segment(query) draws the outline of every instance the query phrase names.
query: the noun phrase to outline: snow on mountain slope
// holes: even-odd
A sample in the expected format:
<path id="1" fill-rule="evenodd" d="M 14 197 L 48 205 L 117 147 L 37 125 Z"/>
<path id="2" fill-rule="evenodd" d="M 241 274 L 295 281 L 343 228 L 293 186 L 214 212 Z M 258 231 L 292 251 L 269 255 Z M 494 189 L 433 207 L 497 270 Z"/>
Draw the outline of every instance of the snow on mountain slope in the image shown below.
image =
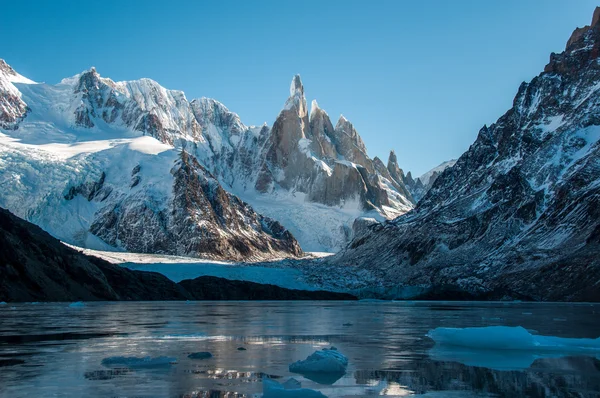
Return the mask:
<path id="1" fill-rule="evenodd" d="M 452 159 L 444 162 L 420 176 L 418 178 L 424 186 L 432 185 L 436 178 L 447 168 L 452 167 L 456 163 L 457 159 Z"/>
<path id="2" fill-rule="evenodd" d="M 167 118 L 161 124 L 171 129 L 194 124 L 179 111 L 184 106 L 181 95 L 175 92 L 165 94 L 155 83 L 145 81 L 139 84 L 117 84 L 102 78 L 92 69 L 74 78 L 63 80 L 59 85 L 33 84 L 19 87 L 21 97 L 28 105 L 28 114 L 14 129 L 4 129 L 0 135 L 0 204 L 21 217 L 36 223 L 61 240 L 82 246 L 105 249 L 238 259 L 261 259 L 301 254 L 301 250 L 292 235 L 277 222 L 256 213 L 250 206 L 223 190 L 218 181 L 181 145 L 174 148 L 175 138 L 163 141 L 136 131 L 135 127 L 146 117 L 144 106 L 155 102 L 168 103 L 169 112 L 157 111 Z M 143 87 L 146 91 L 140 104 L 131 102 L 138 92 L 130 87 Z M 121 92 L 116 89 L 128 86 L 130 91 Z M 191 130 L 186 130 L 181 135 L 187 138 Z M 197 140 L 200 145 L 208 141 Z"/>
<path id="3" fill-rule="evenodd" d="M 19 74 L 7 64 L 4 60 L 0 59 L 0 128 L 9 129 L 14 129 L 20 119 L 24 118 L 28 110 L 27 105 L 22 99 L 20 92 L 14 84 L 34 84 L 36 83 Z"/>
<path id="4" fill-rule="evenodd" d="M 346 250 L 330 260 L 334 264 L 379 272 L 381 283 L 395 288 L 450 289 L 476 298 L 500 292 L 507 297 L 543 300 L 600 300 L 600 88 L 600 8 L 596 8 L 591 26 L 576 30 L 562 54 L 553 54 L 543 73 L 520 86 L 511 109 L 490 126 L 484 126 L 473 144 L 458 160 L 454 166 L 444 171 L 412 212 L 382 225 L 374 225 L 368 233 L 353 241 Z"/>
<path id="5" fill-rule="evenodd" d="M 273 218 L 287 222 L 292 233 L 299 236 L 302 244 L 309 250 L 326 251 L 338 250 L 350 240 L 352 223 L 356 217 L 376 213 L 378 219 L 392 218 L 413 208 L 412 198 L 400 184 L 390 181 L 376 171 L 360 137 L 349 121 L 342 117 L 334 129 L 325 111 L 315 106 L 309 120 L 302 84 L 299 75 L 293 78 L 290 98 L 272 129 L 265 125 L 258 127 L 244 125 L 238 116 L 216 100 L 205 98 L 188 101 L 183 92 L 166 89 L 150 79 L 121 82 L 102 77 L 92 68 L 55 85 L 39 84 L 18 84 L 18 89 L 11 81 L 32 82 L 19 75 L 3 62 L 8 72 L 0 73 L 0 83 L 5 82 L 6 90 L 0 97 L 5 103 L 2 114 L 3 142 L 9 144 L 14 156 L 27 163 L 27 144 L 39 158 L 43 152 L 52 158 L 70 159 L 69 153 L 99 163 L 97 153 L 116 146 L 140 144 L 126 140 L 147 136 L 178 150 L 183 150 L 203 168 L 226 188 Z M 93 175 L 97 182 L 101 173 L 87 170 L 83 167 L 72 166 L 81 174 Z M 39 200 L 35 208 L 10 208 L 18 214 L 40 210 Z M 296 115 L 296 122 L 282 123 L 286 114 Z M 90 207 L 84 218 L 88 219 L 100 209 Z M 0 199 L 16 206 L 17 202 L 7 197 Z M 292 157 L 280 164 L 281 154 Z M 120 248 L 118 240 L 110 239 L 112 244 Z M 38 181 L 29 180 L 28 184 L 35 185 Z M 38 189 L 30 185 L 29 190 Z"/>
<path id="6" fill-rule="evenodd" d="M 405 176 L 402 177 L 408 190 L 416 201 L 419 201 L 431 188 L 437 179 L 442 173 L 446 169 L 453 166 L 458 160 L 455 159 L 446 161 L 415 179 L 414 180 L 410 172 Z"/>

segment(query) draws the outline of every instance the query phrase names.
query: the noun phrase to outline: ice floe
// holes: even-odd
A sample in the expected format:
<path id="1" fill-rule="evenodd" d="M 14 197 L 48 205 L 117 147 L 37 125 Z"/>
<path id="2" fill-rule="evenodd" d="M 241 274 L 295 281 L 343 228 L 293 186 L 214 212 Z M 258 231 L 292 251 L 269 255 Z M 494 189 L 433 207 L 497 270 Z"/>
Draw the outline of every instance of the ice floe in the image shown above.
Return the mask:
<path id="1" fill-rule="evenodd" d="M 177 363 L 177 359 L 173 357 L 167 357 L 163 356 L 157 357 L 133 357 L 116 356 L 102 359 L 102 365 L 108 367 L 117 367 L 140 368 L 160 367 L 169 366 L 173 364 Z"/>
<path id="2" fill-rule="evenodd" d="M 585 338 L 566 338 L 551 336 L 534 335 L 522 327 L 494 326 L 486 327 L 460 328 L 437 328 L 426 334 L 438 344 L 443 345 L 464 347 L 473 349 L 514 350 L 552 351 L 571 352 L 587 352 L 600 353 L 600 338 L 593 339 Z"/>
<path id="3" fill-rule="evenodd" d="M 197 353 L 192 353 L 188 355 L 188 358 L 193 359 L 199 359 L 199 360 L 212 358 L 213 355 L 209 352 L 195 352 Z"/>
<path id="4" fill-rule="evenodd" d="M 600 338 L 595 339 L 583 338 L 566 338 L 551 336 L 536 335 L 522 327 L 489 326 L 487 327 L 459 328 L 437 328 L 431 331 L 426 335 L 435 341 L 436 345 L 428 352 L 431 358 L 438 361 L 450 361 L 459 362 L 470 366 L 483 367 L 500 370 L 517 370 L 529 368 L 536 360 L 544 358 L 555 358 L 572 355 L 585 355 L 598 356 L 600 352 Z"/>
<path id="5" fill-rule="evenodd" d="M 328 398 L 319 391 L 309 389 L 301 388 L 301 383 L 292 378 L 285 383 L 283 385 L 273 380 L 267 379 L 263 379 L 263 398 Z"/>
<path id="6" fill-rule="evenodd" d="M 295 362 L 289 365 L 289 371 L 293 373 L 306 374 L 327 373 L 340 374 L 344 374 L 347 368 L 348 360 L 344 355 L 337 351 L 335 347 L 325 348 L 320 351 L 316 351 L 304 360 Z"/>

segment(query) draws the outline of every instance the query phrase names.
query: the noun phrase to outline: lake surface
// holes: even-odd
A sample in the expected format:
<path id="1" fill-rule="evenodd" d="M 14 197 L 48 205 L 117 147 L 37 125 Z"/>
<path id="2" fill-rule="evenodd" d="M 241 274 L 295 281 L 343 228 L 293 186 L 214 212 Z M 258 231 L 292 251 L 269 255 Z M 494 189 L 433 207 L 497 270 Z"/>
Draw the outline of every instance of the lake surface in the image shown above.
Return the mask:
<path id="1" fill-rule="evenodd" d="M 583 304 L 404 302 L 118 302 L 114 303 L 86 303 L 82 308 L 69 308 L 67 303 L 0 305 L 0 397 L 259 397 L 262 392 L 262 378 L 269 377 L 283 383 L 292 376 L 302 383 L 302 387 L 318 390 L 329 397 L 358 397 L 419 395 L 439 397 L 477 396 L 600 397 L 600 353 L 582 354 L 554 353 L 550 356 L 523 352 L 440 350 L 425 334 L 436 327 L 521 326 L 537 334 L 579 338 L 596 338 L 600 336 L 600 305 Z M 348 370 L 341 379 L 314 381 L 288 371 L 288 364 L 305 358 L 317 349 L 333 346 L 349 358 Z M 153 368 L 105 367 L 101 360 L 116 356 L 166 356 L 178 358 L 176 364 Z M 187 359 L 188 353 L 210 351 L 213 358 L 201 360 Z"/>

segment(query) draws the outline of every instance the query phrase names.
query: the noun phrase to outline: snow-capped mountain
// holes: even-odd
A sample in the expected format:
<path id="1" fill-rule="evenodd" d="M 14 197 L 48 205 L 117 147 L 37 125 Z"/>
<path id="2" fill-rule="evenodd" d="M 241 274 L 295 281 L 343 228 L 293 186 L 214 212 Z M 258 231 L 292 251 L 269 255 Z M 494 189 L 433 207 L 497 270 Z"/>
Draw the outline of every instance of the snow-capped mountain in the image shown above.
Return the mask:
<path id="1" fill-rule="evenodd" d="M 93 68 L 53 85 L 37 84 L 20 75 L 3 61 L 0 65 L 0 182 L 0 205 L 37 224 L 64 241 L 85 247 L 237 259 L 254 259 L 301 254 L 293 233 L 307 250 L 329 251 L 341 248 L 350 240 L 352 223 L 359 216 L 370 215 L 381 220 L 394 217 L 413 208 L 412 199 L 404 187 L 377 170 L 360 137 L 350 122 L 341 117 L 334 129 L 327 114 L 314 101 L 310 118 L 299 75 L 293 78 L 290 96 L 272 128 L 245 126 L 237 115 L 216 100 L 205 98 L 188 101 L 183 92 L 166 89 L 151 79 L 117 82 L 103 77 Z"/>
<path id="2" fill-rule="evenodd" d="M 597 300 L 600 289 L 600 58 L 600 8 L 596 8 L 591 25 L 575 30 L 562 53 L 552 55 L 543 72 L 528 83 L 521 83 L 511 109 L 490 126 L 484 126 L 473 144 L 451 167 L 444 170 L 413 211 L 390 222 L 375 225 L 352 242 L 347 249 L 330 260 L 333 264 L 353 266 L 378 273 L 383 285 L 400 289 L 398 294 L 422 292 L 432 287 L 449 286 L 480 298 L 495 291 L 505 292 L 509 297 L 526 297 L 541 300 Z"/>
<path id="3" fill-rule="evenodd" d="M 233 259 L 262 259 L 285 256 L 297 256 L 303 253 L 293 236 L 278 222 L 255 212 L 249 205 L 224 190 L 219 182 L 195 156 L 196 148 L 183 145 L 188 139 L 196 145 L 208 147 L 210 142 L 192 112 L 192 107 L 181 92 L 164 90 L 153 81 L 116 83 L 101 77 L 92 69 L 73 78 L 64 80 L 58 85 L 12 83 L 10 89 L 19 92 L 18 98 L 25 104 L 26 117 L 16 121 L 12 130 L 4 129 L 0 137 L 0 202 L 16 214 L 37 224 L 63 241 L 81 246 L 148 253 L 159 253 Z"/>
<path id="4" fill-rule="evenodd" d="M 403 180 L 408 190 L 414 199 L 417 202 L 430 190 L 434 183 L 444 170 L 452 166 L 456 163 L 457 159 L 452 159 L 444 162 L 420 176 L 413 179 L 411 172 L 404 176 Z"/>

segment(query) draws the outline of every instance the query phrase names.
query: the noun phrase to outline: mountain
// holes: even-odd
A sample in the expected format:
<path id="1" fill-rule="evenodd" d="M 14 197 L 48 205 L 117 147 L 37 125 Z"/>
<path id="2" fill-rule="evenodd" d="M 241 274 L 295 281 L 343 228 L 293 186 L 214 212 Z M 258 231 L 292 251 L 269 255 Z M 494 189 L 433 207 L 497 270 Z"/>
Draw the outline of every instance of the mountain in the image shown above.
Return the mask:
<path id="1" fill-rule="evenodd" d="M 453 166 L 444 170 L 413 211 L 390 222 L 374 225 L 328 262 L 378 273 L 383 286 L 411 296 L 442 288 L 469 293 L 474 298 L 502 289 L 508 297 L 542 300 L 600 301 L 600 8 L 596 8 L 591 25 L 575 30 L 561 54 L 551 54 L 550 61 L 541 74 L 519 87 L 512 106 L 497 122 L 480 130 L 477 139 Z"/>
<path id="2" fill-rule="evenodd" d="M 253 260 L 302 255 L 299 243 L 307 250 L 330 251 L 344 247 L 352 236 L 351 226 L 356 218 L 367 215 L 381 221 L 412 210 L 414 203 L 403 184 L 392 180 L 368 157 L 364 143 L 353 125 L 343 117 L 333 126 L 326 112 L 314 103 L 309 117 L 303 86 L 299 76 L 293 78 L 289 97 L 273 126 L 245 126 L 236 114 L 214 99 L 202 98 L 188 101 L 183 92 L 166 89 L 151 79 L 117 82 L 103 77 L 93 68 L 53 85 L 39 84 L 22 77 L 3 61 L 0 65 L 0 184 L 5 187 L 0 194 L 0 204 L 66 242 L 89 248 L 183 255 L 239 260 Z"/>
<path id="3" fill-rule="evenodd" d="M 251 206 L 223 189 L 217 178 L 199 162 L 196 147 L 186 144 L 188 140 L 196 146 L 209 146 L 213 136 L 202 133 L 204 119 L 195 119 L 193 110 L 204 105 L 204 101 L 189 104 L 181 92 L 165 90 L 150 80 L 116 83 L 102 77 L 93 69 L 53 86 L 44 84 L 11 84 L 27 108 L 27 116 L 15 122 L 14 129 L 0 132 L 1 204 L 20 216 L 35 223 L 62 240 L 79 246 L 146 253 L 158 253 L 228 259 L 263 259 L 286 256 L 300 256 L 302 252 L 295 238 L 278 222 L 255 212 Z M 234 129 L 237 120 L 226 119 Z M 214 112 L 206 112 L 206 117 L 216 117 Z M 11 115 L 4 109 L 4 120 Z M 223 110 L 222 120 L 228 116 Z"/>
<path id="4" fill-rule="evenodd" d="M 0 207 L 0 301 L 16 302 L 20 301 L 133 300 L 263 300 L 350 300 L 355 298 L 349 294 L 320 291 L 305 291 L 282 288 L 277 286 L 241 281 L 231 281 L 223 278 L 209 277 L 202 277 L 175 283 L 159 273 L 132 270 L 112 264 L 96 257 L 85 255 L 63 244 L 38 227 L 15 216 L 6 210 Z"/>
<path id="5" fill-rule="evenodd" d="M 445 169 L 451 167 L 456 163 L 457 159 L 452 159 L 444 162 L 420 176 L 414 179 L 410 173 L 404 179 L 406 187 L 409 191 L 414 199 L 418 201 L 429 191 L 437 179 Z"/>

